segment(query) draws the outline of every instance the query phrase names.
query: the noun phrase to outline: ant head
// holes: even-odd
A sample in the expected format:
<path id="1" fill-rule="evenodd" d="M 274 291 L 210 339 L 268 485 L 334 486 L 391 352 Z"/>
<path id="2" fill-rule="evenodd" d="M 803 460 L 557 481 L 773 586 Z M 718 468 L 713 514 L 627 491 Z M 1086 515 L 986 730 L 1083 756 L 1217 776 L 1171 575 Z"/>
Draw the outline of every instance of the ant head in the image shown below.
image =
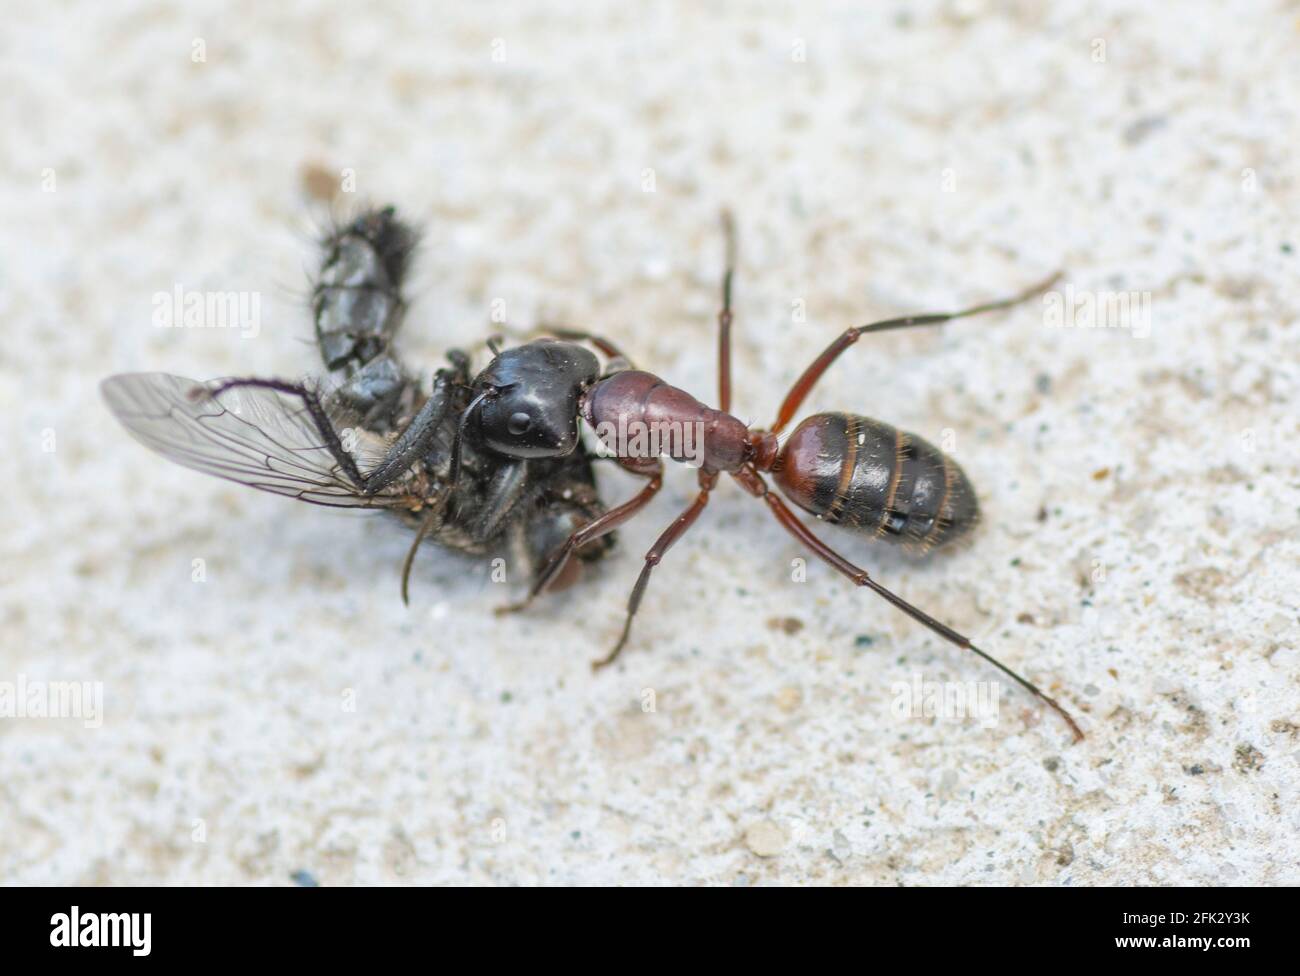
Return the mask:
<path id="1" fill-rule="evenodd" d="M 476 379 L 473 387 L 488 394 L 479 405 L 476 429 L 479 440 L 490 450 L 512 457 L 535 458 L 569 455 L 576 447 L 578 442 L 578 401 L 582 393 L 599 378 L 599 362 L 594 354 L 579 345 L 544 338 L 499 353 Z"/>

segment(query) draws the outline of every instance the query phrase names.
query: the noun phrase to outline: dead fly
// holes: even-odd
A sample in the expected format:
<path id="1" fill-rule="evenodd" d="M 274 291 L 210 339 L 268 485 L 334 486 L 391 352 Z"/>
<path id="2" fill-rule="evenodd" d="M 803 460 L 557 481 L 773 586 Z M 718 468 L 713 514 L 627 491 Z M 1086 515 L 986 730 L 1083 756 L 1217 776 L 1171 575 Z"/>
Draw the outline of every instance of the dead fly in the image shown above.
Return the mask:
<path id="1" fill-rule="evenodd" d="M 1055 278 L 1017 296 L 952 313 L 910 316 L 848 329 L 811 363 L 788 392 L 770 429 L 752 430 L 730 413 L 733 231 L 727 219 L 727 260 L 719 321 L 719 408 L 712 408 L 653 374 L 635 369 L 611 341 L 590 333 L 568 330 L 501 352 L 469 383 L 463 356 L 436 376 L 432 395 L 421 401 L 385 350 L 401 308 L 395 285 L 409 249 L 401 226 L 386 212 L 366 217 L 338 240 L 317 295 L 317 332 L 327 366 L 355 370 L 326 404 L 304 386 L 269 380 L 228 380 L 196 389 L 190 382 L 154 375 L 117 376 L 105 382 L 105 396 L 135 437 L 181 464 L 321 504 L 380 506 L 405 512 L 421 529 L 458 548 L 470 548 L 501 532 L 504 515 L 530 499 L 517 520 L 540 557 L 528 596 L 514 611 L 566 580 L 574 564 L 649 503 L 663 485 L 663 455 L 698 468 L 698 495 L 651 547 L 630 597 L 620 639 L 600 664 L 610 663 L 623 648 L 652 571 L 701 515 L 722 472 L 764 503 L 777 522 L 819 558 L 945 639 L 985 659 L 1057 712 L 1081 740 L 1082 730 L 1056 701 L 946 625 L 899 597 L 821 540 L 780 496 L 823 521 L 923 552 L 942 547 L 967 533 L 978 517 L 975 495 L 961 467 L 923 439 L 867 417 L 843 413 L 819 413 L 804 419 L 782 443 L 778 439 L 825 371 L 864 334 L 930 324 L 1013 306 L 1047 289 Z M 605 452 L 646 483 L 635 497 L 607 511 L 599 507 L 578 429 L 580 416 L 597 433 Z M 346 408 L 385 449 L 363 472 L 340 434 L 339 411 Z M 605 365 L 582 345 L 584 341 L 604 355 Z M 225 397 L 240 394 L 240 413 Z"/>
<path id="2" fill-rule="evenodd" d="M 401 575 L 404 600 L 414 551 L 425 538 L 462 553 L 483 555 L 506 548 L 532 568 L 540 568 L 571 533 L 604 514 L 592 472 L 592 458 L 571 424 L 562 450 L 539 451 L 494 438 L 471 406 L 478 397 L 468 355 L 457 350 L 448 354 L 449 366 L 436 371 L 428 395 L 404 368 L 391 345 L 406 309 L 401 287 L 417 237 L 389 208 L 367 213 L 328 235 L 312 301 L 317 345 L 334 382 L 328 394 L 314 385 L 265 379 L 227 379 L 204 383 L 160 373 L 122 374 L 105 379 L 101 388 L 111 410 L 137 441 L 181 465 L 260 489 L 324 506 L 381 509 L 395 514 L 417 531 Z M 561 568 L 554 590 L 574 583 L 584 564 L 602 557 L 613 545 L 604 537 L 584 547 Z M 574 358 L 584 366 L 596 363 L 593 354 L 580 349 Z M 566 363 L 555 361 L 547 375 L 564 377 Z M 546 380 L 537 395 L 548 395 L 554 380 Z"/>

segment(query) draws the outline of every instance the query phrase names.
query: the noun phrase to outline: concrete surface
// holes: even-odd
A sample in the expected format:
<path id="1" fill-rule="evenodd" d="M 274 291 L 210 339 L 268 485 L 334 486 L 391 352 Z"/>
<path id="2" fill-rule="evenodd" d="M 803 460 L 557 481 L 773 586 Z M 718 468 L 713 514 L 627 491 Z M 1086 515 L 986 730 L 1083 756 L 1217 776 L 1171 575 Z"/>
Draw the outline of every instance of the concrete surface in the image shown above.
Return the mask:
<path id="1" fill-rule="evenodd" d="M 0 401 L 10 465 L 0 520 L 0 683 L 91 682 L 103 699 L 0 721 L 0 881 L 29 883 L 1274 884 L 1300 882 L 1298 623 L 1300 192 L 1296 172 L 1299 19 L 1290 4 L 961 3 L 747 5 L 487 5 L 41 4 L 9 19 L 0 45 Z M 641 553 L 694 492 L 692 473 L 680 469 L 598 579 L 522 618 L 492 616 L 519 587 L 492 583 L 486 565 L 425 553 L 408 611 L 397 596 L 406 535 L 385 522 L 292 504 L 170 466 L 131 443 L 102 407 L 95 384 L 112 371 L 296 375 L 316 369 L 304 299 L 314 217 L 344 179 L 339 207 L 392 200 L 427 228 L 403 350 L 431 370 L 449 345 L 479 343 L 500 311 L 514 336 L 545 315 L 598 327 L 666 378 L 712 399 L 721 206 L 740 218 L 736 413 L 765 424 L 801 366 L 848 324 L 997 297 L 1066 267 L 1058 304 L 861 342 L 827 378 L 811 406 L 876 415 L 950 447 L 978 488 L 986 520 L 971 548 L 926 564 L 824 528 L 852 558 L 1061 697 L 1089 733 L 1074 746 L 1060 722 L 1008 685 L 990 722 L 897 714 L 898 684 L 990 682 L 995 673 L 815 564 L 795 583 L 799 547 L 731 484 L 656 575 L 625 659 L 606 674 L 587 666 L 615 638 Z M 259 295 L 259 330 L 154 328 L 151 297 L 175 288 Z M 1137 303 L 1084 327 L 1089 305 L 1133 292 Z M 613 501 L 636 483 L 610 471 L 601 489 Z"/>

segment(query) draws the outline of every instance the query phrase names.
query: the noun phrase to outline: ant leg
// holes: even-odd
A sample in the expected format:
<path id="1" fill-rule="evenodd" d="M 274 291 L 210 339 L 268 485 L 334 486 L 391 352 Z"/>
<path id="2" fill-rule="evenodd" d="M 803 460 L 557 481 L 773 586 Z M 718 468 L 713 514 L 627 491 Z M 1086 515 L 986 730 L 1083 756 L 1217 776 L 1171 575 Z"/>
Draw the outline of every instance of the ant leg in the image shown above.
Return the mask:
<path id="1" fill-rule="evenodd" d="M 560 575 L 568 560 L 579 548 L 604 536 L 634 516 L 649 503 L 662 487 L 663 463 L 656 457 L 643 468 L 633 472 L 646 476 L 649 480 L 639 493 L 628 501 L 612 509 L 573 532 L 560 548 L 551 555 L 536 576 L 527 596 L 522 602 L 497 608 L 497 615 L 525 610 Z"/>
<path id="2" fill-rule="evenodd" d="M 789 423 L 819 379 L 843 352 L 864 334 L 916 326 L 933 325 L 982 313 L 1010 308 L 1026 301 L 1050 288 L 1064 273 L 1059 271 L 1049 278 L 1012 297 L 979 305 L 955 312 L 916 315 L 886 320 L 848 329 L 825 350 L 804 372 L 791 388 L 780 408 L 777 419 L 770 429 L 771 433 L 778 433 Z"/>
<path id="3" fill-rule="evenodd" d="M 401 477 L 432 445 L 451 404 L 451 382 L 447 375 L 440 372 L 431 395 L 419 412 L 375 468 L 368 474 L 361 474 L 352 456 L 344 447 L 334 426 L 316 394 L 306 386 L 276 380 L 256 379 L 235 379 L 224 381 L 206 393 L 214 399 L 227 390 L 242 387 L 264 388 L 299 398 L 324 441 L 324 445 L 346 475 L 364 495 L 374 495 Z"/>
<path id="4" fill-rule="evenodd" d="M 675 542 L 691 528 L 707 504 L 710 492 L 716 484 L 718 476 L 716 472 L 707 472 L 701 468 L 699 475 L 700 490 L 694 502 L 664 531 L 644 557 L 644 565 L 629 598 L 624 626 L 620 637 L 611 652 L 604 658 L 593 662 L 593 670 L 611 664 L 622 650 L 628 639 L 633 619 L 638 609 L 652 572 Z"/>
<path id="5" fill-rule="evenodd" d="M 757 472 L 750 468 L 737 473 L 735 478 L 749 491 L 766 502 L 776 518 L 785 528 L 818 556 L 858 586 L 867 587 L 897 608 L 945 639 L 959 647 L 971 651 L 997 668 L 1046 704 L 1061 716 L 1070 728 L 1076 741 L 1082 741 L 1084 735 L 1072 716 L 1054 700 L 1033 684 L 973 644 L 970 640 L 896 595 L 872 579 L 867 572 L 846 560 L 817 537 L 784 503 L 776 494 L 767 489 L 766 483 Z"/>
<path id="6" fill-rule="evenodd" d="M 719 409 L 725 413 L 730 413 L 732 377 L 731 361 L 732 289 L 736 256 L 735 227 L 733 218 L 729 211 L 724 210 L 722 216 L 725 244 L 725 267 L 722 285 L 722 307 L 718 315 L 719 337 Z"/>
<path id="7" fill-rule="evenodd" d="M 585 341 L 596 347 L 602 353 L 611 360 L 606 372 L 614 372 L 634 368 L 629 357 L 618 348 L 612 341 L 592 333 L 563 326 L 554 326 L 542 323 L 535 331 L 568 341 Z"/>

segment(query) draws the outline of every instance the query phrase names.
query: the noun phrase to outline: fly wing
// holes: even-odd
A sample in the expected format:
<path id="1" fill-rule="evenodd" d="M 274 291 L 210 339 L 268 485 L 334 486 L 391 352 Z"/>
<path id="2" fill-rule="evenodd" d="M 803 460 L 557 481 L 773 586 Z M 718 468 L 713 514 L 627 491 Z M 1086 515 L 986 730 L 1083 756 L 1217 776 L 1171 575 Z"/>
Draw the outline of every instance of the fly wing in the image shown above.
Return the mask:
<path id="1" fill-rule="evenodd" d="M 211 395 L 222 381 L 202 382 L 162 373 L 133 373 L 115 375 L 101 382 L 101 392 L 114 415 L 139 443 L 182 466 L 262 490 L 325 506 L 376 508 L 418 508 L 423 500 L 397 484 L 374 495 L 364 495 L 342 469 L 300 397 L 273 389 L 249 386 L 236 387 Z"/>

